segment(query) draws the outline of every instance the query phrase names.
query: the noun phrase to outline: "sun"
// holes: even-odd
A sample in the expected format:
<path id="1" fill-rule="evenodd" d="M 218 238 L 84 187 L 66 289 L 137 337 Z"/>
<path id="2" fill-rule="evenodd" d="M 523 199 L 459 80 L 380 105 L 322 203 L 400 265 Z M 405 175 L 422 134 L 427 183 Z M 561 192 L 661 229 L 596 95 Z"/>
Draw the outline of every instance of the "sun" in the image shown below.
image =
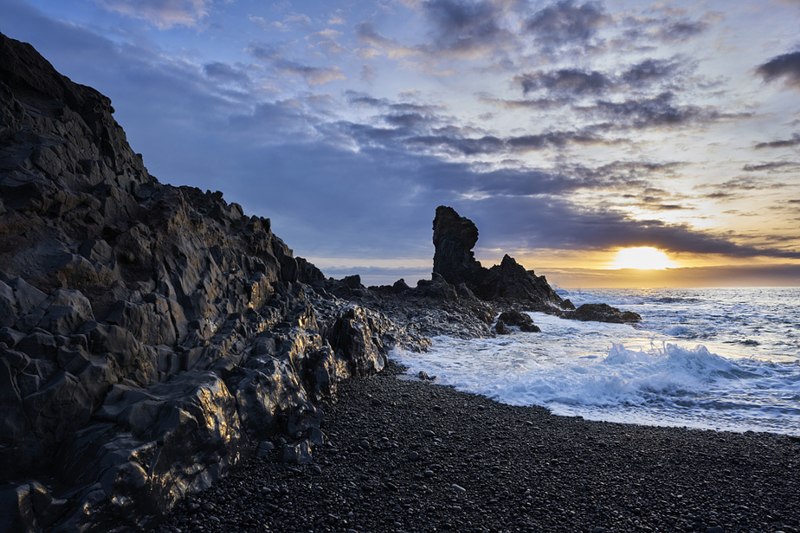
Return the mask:
<path id="1" fill-rule="evenodd" d="M 650 247 L 633 247 L 620 249 L 617 254 L 611 268 L 620 269 L 662 270 L 669 268 L 676 267 L 675 263 L 662 251 L 656 248 Z"/>

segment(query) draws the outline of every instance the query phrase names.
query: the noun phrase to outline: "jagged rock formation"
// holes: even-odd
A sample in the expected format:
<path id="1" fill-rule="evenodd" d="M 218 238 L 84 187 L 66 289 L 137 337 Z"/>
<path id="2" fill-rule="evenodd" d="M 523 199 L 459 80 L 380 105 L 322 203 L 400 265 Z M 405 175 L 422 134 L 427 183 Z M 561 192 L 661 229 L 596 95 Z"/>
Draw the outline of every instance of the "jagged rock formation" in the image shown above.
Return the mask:
<path id="1" fill-rule="evenodd" d="M 485 274 L 485 270 L 475 258 L 472 250 L 478 240 L 479 232 L 475 224 L 466 217 L 462 217 L 452 208 L 445 206 L 439 206 L 436 210 L 433 226 L 433 242 L 435 249 L 433 271 L 449 283 L 456 285 L 463 283 L 470 285 L 478 285 Z"/>
<path id="2" fill-rule="evenodd" d="M 221 194 L 161 184 L 145 170 L 141 156 L 132 151 L 106 97 L 57 73 L 32 47 L 0 35 L 0 482 L 0 530 L 76 527 L 102 529 L 136 524 L 137 519 L 167 509 L 186 493 L 205 488 L 227 468 L 268 439 L 288 438 L 281 453 L 288 460 L 304 460 L 312 444 L 320 442 L 318 399 L 333 393 L 339 379 L 381 370 L 389 347 L 399 342 L 418 347 L 425 345 L 383 316 L 311 289 L 325 280 L 321 272 L 291 251 L 271 230 L 269 219 L 245 216 L 238 205 L 224 202 Z"/>
<path id="3" fill-rule="evenodd" d="M 537 276 L 531 271 L 527 271 L 512 258 L 506 254 L 500 264 L 486 270 L 475 258 L 472 249 L 478 241 L 478 229 L 472 221 L 465 217 L 461 217 L 453 208 L 446 206 L 438 206 L 433 223 L 433 241 L 435 249 L 433 272 L 443 277 L 447 282 L 455 285 L 463 283 L 481 299 L 492 301 L 503 301 L 520 304 L 530 310 L 549 310 L 553 308 L 561 308 L 562 299 L 550 286 L 543 276 Z"/>
<path id="4" fill-rule="evenodd" d="M 508 255 L 504 255 L 500 264 L 487 269 L 476 260 L 472 249 L 478 240 L 478 229 L 470 219 L 461 216 L 450 206 L 438 206 L 433 223 L 433 241 L 435 248 L 433 277 L 439 276 L 446 282 L 453 285 L 462 285 L 482 300 L 502 306 L 516 306 L 529 311 L 541 311 L 570 319 L 612 322 L 637 322 L 642 318 L 635 313 L 614 308 L 605 304 L 584 304 L 576 310 L 570 300 L 563 300 L 549 284 L 544 276 L 538 276 L 531 270 L 527 270 Z M 495 331 L 504 333 L 506 324 L 502 323 Z"/>

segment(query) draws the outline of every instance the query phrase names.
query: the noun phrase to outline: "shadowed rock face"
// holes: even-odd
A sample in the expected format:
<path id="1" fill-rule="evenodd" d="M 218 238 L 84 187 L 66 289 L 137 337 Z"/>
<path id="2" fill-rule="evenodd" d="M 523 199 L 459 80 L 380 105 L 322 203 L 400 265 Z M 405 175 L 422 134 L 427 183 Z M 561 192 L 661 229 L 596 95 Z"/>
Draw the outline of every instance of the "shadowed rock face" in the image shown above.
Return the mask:
<path id="1" fill-rule="evenodd" d="M 462 217 L 451 207 L 439 206 L 436 210 L 433 226 L 433 241 L 435 248 L 433 271 L 441 276 L 449 283 L 456 285 L 463 283 L 474 284 L 480 279 L 484 270 L 480 263 L 475 259 L 472 250 L 478 239 L 478 230 L 474 223 L 466 217 Z"/>
<path id="2" fill-rule="evenodd" d="M 478 240 L 478 230 L 474 223 L 466 217 L 461 217 L 452 207 L 438 206 L 433 224 L 433 241 L 435 248 L 433 273 L 441 276 L 449 283 L 455 285 L 463 283 L 480 298 L 484 300 L 520 304 L 531 310 L 560 309 L 561 299 L 549 285 L 543 276 L 537 276 L 531 271 L 527 271 L 512 258 L 506 254 L 500 265 L 496 265 L 489 269 L 484 268 L 474 257 L 473 248 Z"/>
<path id="3" fill-rule="evenodd" d="M 185 494 L 205 488 L 229 466 L 252 452 L 263 439 L 288 438 L 287 450 L 306 449 L 320 442 L 318 400 L 335 393 L 337 380 L 381 370 L 388 349 L 398 341 L 416 347 L 420 341 L 384 317 L 312 289 L 325 279 L 318 269 L 293 253 L 272 231 L 268 219 L 245 216 L 238 205 L 225 202 L 221 193 L 161 184 L 147 172 L 140 156 L 132 151 L 106 97 L 57 73 L 31 46 L 0 36 L 0 482 L 13 482 L 0 491 L 0 530 L 18 529 L 132 526 L 148 514 L 164 511 Z"/>
<path id="4" fill-rule="evenodd" d="M 638 322 L 641 318 L 638 314 L 620 310 L 604 304 L 584 304 L 576 310 L 570 300 L 563 300 L 549 284 L 544 276 L 536 276 L 532 270 L 527 270 L 508 255 L 504 255 L 500 264 L 486 269 L 475 259 L 472 249 L 477 242 L 478 230 L 474 223 L 466 217 L 461 217 L 452 207 L 438 206 L 433 224 L 433 241 L 435 248 L 433 275 L 435 281 L 438 275 L 448 284 L 465 286 L 468 291 L 483 300 L 498 305 L 517 306 L 530 311 L 539 311 L 560 316 L 569 319 L 623 323 L 628 322 Z M 502 321 L 494 331 L 504 333 L 506 324 Z"/>

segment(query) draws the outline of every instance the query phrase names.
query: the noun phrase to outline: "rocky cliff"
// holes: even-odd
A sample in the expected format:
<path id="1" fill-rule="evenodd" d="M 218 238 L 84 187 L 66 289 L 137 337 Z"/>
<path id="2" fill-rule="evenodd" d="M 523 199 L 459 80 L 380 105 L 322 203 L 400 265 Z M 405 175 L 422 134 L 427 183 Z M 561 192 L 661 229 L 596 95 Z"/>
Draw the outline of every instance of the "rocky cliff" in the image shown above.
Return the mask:
<path id="1" fill-rule="evenodd" d="M 57 73 L 31 46 L 0 35 L 0 530 L 76 529 L 95 530 L 144 526 L 188 493 L 202 490 L 244 457 L 255 454 L 290 462 L 308 462 L 325 437 L 319 429 L 320 401 L 334 397 L 338 380 L 381 371 L 392 346 L 425 350 L 432 335 L 482 336 L 509 331 L 495 317 L 527 331 L 537 331 L 528 317 L 508 308 L 541 310 L 579 319 L 620 320 L 620 311 L 603 305 L 573 311 L 544 280 L 506 256 L 501 264 L 486 270 L 472 256 L 479 230 L 449 207 L 439 207 L 434 224 L 435 256 L 433 278 L 412 288 L 401 280 L 389 287 L 364 288 L 357 276 L 339 280 L 326 279 L 316 267 L 295 255 L 271 230 L 269 219 L 246 216 L 238 205 L 225 202 L 221 193 L 162 184 L 148 173 L 139 154 L 133 153 L 106 97 Z"/>
<path id="2" fill-rule="evenodd" d="M 260 448 L 263 454 L 277 444 L 276 454 L 290 461 L 308 461 L 311 445 L 320 442 L 318 400 L 333 393 L 338 379 L 382 370 L 389 347 L 400 341 L 412 347 L 423 345 L 381 315 L 311 289 L 323 280 L 320 270 L 297 256 L 271 231 L 269 219 L 246 216 L 238 205 L 224 202 L 221 193 L 161 184 L 145 169 L 140 155 L 131 151 L 108 98 L 57 73 L 32 47 L 0 35 L 0 444 L 0 530 L 64 527 L 106 528 L 111 524 L 128 525 L 167 508 L 188 492 L 205 488 L 231 464 Z"/>

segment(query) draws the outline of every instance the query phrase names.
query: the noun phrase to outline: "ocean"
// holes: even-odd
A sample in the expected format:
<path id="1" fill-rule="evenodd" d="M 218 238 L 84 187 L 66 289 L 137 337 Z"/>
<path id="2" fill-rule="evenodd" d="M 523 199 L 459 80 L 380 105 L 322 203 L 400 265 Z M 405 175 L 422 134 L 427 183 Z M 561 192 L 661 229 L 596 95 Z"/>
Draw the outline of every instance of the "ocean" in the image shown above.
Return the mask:
<path id="1" fill-rule="evenodd" d="M 642 322 L 636 325 L 570 321 L 540 313 L 529 313 L 542 333 L 515 332 L 507 336 L 469 340 L 435 336 L 431 349 L 424 354 L 393 350 L 392 357 L 408 367 L 410 375 L 423 371 L 437 377 L 437 383 L 486 396 L 507 404 L 544 406 L 557 415 L 578 416 L 593 420 L 738 431 L 758 431 L 800 435 L 800 288 L 717 288 L 709 289 L 593 290 L 558 291 L 575 304 L 602 302 L 641 314 Z"/>

